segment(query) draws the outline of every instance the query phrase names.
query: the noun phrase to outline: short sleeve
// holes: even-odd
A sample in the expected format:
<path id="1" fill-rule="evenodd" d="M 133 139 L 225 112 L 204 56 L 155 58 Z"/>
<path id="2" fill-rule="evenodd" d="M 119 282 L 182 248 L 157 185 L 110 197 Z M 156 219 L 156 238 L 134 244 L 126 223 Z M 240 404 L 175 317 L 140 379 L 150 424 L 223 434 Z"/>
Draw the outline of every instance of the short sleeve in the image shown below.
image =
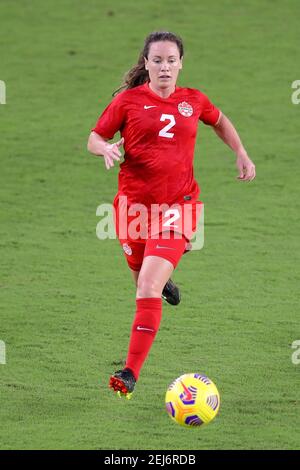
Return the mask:
<path id="1" fill-rule="evenodd" d="M 113 100 L 105 109 L 99 118 L 95 126 L 92 130 L 101 136 L 107 139 L 112 139 L 116 133 L 121 129 L 125 121 L 125 109 L 123 97 L 122 98 L 123 93 L 119 93 Z"/>
<path id="2" fill-rule="evenodd" d="M 220 116 L 221 112 L 209 99 L 206 95 L 202 94 L 202 106 L 203 106 L 201 114 L 199 119 L 204 122 L 204 124 L 213 126 L 217 123 Z"/>

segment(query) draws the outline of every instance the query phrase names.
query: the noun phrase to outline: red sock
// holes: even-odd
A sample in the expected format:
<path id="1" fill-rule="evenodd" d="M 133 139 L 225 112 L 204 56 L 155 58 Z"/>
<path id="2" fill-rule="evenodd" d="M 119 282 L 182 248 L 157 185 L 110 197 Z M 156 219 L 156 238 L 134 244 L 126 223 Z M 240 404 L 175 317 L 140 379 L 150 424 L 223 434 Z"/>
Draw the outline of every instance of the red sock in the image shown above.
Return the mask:
<path id="1" fill-rule="evenodd" d="M 147 357 L 160 325 L 162 313 L 162 298 L 141 298 L 136 300 L 137 309 L 132 327 L 126 366 L 131 369 L 137 381 L 141 369 L 145 360 Z"/>

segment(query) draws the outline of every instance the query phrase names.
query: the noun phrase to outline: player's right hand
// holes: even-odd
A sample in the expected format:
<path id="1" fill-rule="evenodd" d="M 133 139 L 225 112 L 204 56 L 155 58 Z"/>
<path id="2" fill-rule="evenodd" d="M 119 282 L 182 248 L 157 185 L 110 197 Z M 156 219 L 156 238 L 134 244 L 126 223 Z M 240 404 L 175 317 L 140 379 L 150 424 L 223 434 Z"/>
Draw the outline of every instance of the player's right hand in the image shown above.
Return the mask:
<path id="1" fill-rule="evenodd" d="M 103 154 L 104 159 L 106 168 L 108 170 L 114 166 L 114 161 L 120 161 L 120 158 L 122 155 L 119 149 L 124 143 L 124 139 L 123 136 L 120 140 L 112 144 L 107 143 L 104 151 Z"/>

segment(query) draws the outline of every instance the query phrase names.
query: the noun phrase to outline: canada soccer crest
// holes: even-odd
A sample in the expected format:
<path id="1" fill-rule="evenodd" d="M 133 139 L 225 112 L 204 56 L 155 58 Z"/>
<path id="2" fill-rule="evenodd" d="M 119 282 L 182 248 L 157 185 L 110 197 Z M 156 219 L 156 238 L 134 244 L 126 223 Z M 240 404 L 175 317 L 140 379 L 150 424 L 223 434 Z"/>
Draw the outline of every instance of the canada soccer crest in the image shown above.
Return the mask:
<path id="1" fill-rule="evenodd" d="M 126 243 L 125 242 L 122 246 L 124 251 L 128 256 L 132 255 L 132 250 L 130 246 Z"/>
<path id="2" fill-rule="evenodd" d="M 188 103 L 184 101 L 178 104 L 178 110 L 183 116 L 188 117 L 192 116 L 193 112 L 193 110 L 192 106 Z"/>

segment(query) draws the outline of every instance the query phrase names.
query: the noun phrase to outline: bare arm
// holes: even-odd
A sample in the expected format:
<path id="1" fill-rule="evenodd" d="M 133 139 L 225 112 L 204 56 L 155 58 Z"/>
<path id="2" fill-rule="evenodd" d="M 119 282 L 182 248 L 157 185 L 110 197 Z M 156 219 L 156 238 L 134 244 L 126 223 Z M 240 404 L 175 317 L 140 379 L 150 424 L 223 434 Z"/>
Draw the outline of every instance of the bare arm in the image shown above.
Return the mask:
<path id="1" fill-rule="evenodd" d="M 250 181 L 254 179 L 256 175 L 255 170 L 255 165 L 249 157 L 235 128 L 229 119 L 223 114 L 222 114 L 217 124 L 213 128 L 216 133 L 235 153 L 237 157 L 236 164 L 239 171 L 238 179 L 245 181 Z"/>
<path id="2" fill-rule="evenodd" d="M 105 139 L 95 132 L 92 131 L 88 139 L 87 148 L 89 152 L 97 156 L 103 156 L 107 170 L 114 166 L 114 161 L 120 161 L 121 153 L 118 148 L 124 144 L 124 138 L 121 138 L 119 141 L 112 144 L 108 143 L 106 139 Z"/>

